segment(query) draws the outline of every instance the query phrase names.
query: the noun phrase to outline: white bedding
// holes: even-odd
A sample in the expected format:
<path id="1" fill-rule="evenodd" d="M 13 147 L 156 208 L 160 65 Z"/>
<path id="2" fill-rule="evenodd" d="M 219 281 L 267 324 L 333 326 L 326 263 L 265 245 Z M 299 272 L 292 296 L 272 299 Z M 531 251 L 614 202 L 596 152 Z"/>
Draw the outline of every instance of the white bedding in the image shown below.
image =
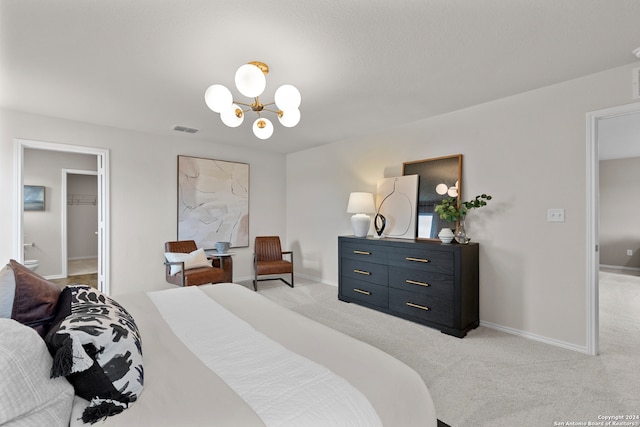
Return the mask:
<path id="1" fill-rule="evenodd" d="M 239 285 L 217 284 L 190 288 L 178 288 L 151 294 L 131 294 L 115 298 L 134 316 L 142 335 L 145 376 L 145 388 L 138 401 L 121 414 L 105 419 L 104 426 L 204 426 L 247 427 L 271 425 L 287 421 L 260 408 L 262 404 L 270 406 L 271 402 L 246 402 L 241 392 L 225 381 L 227 374 L 215 372 L 188 348 L 171 328 L 182 329 L 188 336 L 196 331 L 188 326 L 194 319 L 182 322 L 193 313 L 210 310 L 209 298 L 246 323 L 230 335 L 244 335 L 253 330 L 265 340 L 276 341 L 275 347 L 294 353 L 292 357 L 314 366 L 317 375 L 328 375 L 333 377 L 328 383 L 335 387 L 333 379 L 348 389 L 349 399 L 366 403 L 356 411 L 373 415 L 372 426 L 378 421 L 389 427 L 436 427 L 436 417 L 431 397 L 424 383 L 417 373 L 396 359 L 377 349 L 279 306 L 258 294 Z M 251 372 L 247 381 L 258 386 L 262 383 L 260 368 L 260 349 L 235 350 L 238 355 L 256 353 L 257 370 L 237 369 L 238 374 Z M 212 334 L 212 338 L 197 335 L 194 341 L 207 343 L 226 334 L 227 320 L 209 318 L 206 322 L 224 323 L 222 328 L 204 328 L 196 333 Z M 71 421 L 71 426 L 84 425 L 77 419 L 86 403 L 77 398 Z M 171 313 L 164 318 L 151 300 L 159 296 L 166 301 L 159 305 L 169 305 Z M 216 339 L 214 346 L 205 344 L 206 351 L 216 352 L 229 350 Z M 335 425 L 357 425 L 343 422 L 341 412 L 337 412 Z M 295 404 L 284 409 L 300 417 L 299 408 Z M 201 294 L 202 299 L 197 302 L 188 297 L 182 298 L 183 294 Z M 351 402 L 337 409 L 352 412 Z M 318 402 L 317 409 L 333 403 Z M 299 420 L 297 426 L 314 425 Z M 182 326 L 168 325 L 178 319 Z M 305 403 L 315 403 L 318 398 L 312 397 Z M 359 416 L 349 413 L 348 418 L 357 420 Z M 300 374 L 293 382 L 298 383 L 305 374 Z M 283 361 L 285 371 L 289 361 Z"/>
<path id="2" fill-rule="evenodd" d="M 209 298 L 197 287 L 149 293 L 150 297 L 175 334 L 202 362 L 224 380 L 258 415 L 268 427 L 297 427 L 301 426 L 336 427 L 376 427 L 382 425 L 377 415 L 366 398 L 348 382 L 324 367 L 287 349 L 258 331 L 213 300 Z"/>

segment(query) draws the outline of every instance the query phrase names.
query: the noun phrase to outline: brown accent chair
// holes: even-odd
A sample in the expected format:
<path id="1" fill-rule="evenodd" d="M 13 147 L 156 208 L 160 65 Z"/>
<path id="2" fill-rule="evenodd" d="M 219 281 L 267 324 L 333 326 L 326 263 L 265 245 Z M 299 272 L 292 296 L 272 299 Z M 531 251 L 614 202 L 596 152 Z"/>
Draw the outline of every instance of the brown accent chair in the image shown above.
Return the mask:
<path id="1" fill-rule="evenodd" d="M 221 268 L 220 259 L 212 259 L 212 267 L 200 267 L 184 270 L 184 262 L 170 262 L 165 259 L 166 277 L 167 282 L 180 286 L 189 286 L 225 282 L 225 271 Z M 194 240 L 186 240 L 184 241 L 175 241 L 165 242 L 165 252 L 182 253 L 190 253 L 198 249 Z M 174 275 L 170 275 L 171 265 L 181 265 L 181 271 Z"/>
<path id="2" fill-rule="evenodd" d="M 292 251 L 282 251 L 279 236 L 260 236 L 255 238 L 254 251 L 254 279 L 253 283 L 255 292 L 257 289 L 257 281 L 275 280 L 279 279 L 291 287 L 294 288 L 293 261 L 293 256 Z M 273 278 L 257 279 L 261 275 L 273 275 L 276 274 L 291 274 L 290 283 L 282 278 Z M 283 255 L 289 255 L 289 260 L 284 260 Z"/>

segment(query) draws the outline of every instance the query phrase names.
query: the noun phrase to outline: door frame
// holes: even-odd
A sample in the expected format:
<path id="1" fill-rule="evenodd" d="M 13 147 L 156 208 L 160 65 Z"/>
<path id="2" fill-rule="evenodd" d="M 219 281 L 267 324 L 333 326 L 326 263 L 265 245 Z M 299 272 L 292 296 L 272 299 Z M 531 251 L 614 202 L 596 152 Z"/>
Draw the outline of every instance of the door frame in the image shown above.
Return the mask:
<path id="1" fill-rule="evenodd" d="M 98 289 L 108 295 L 110 291 L 110 232 L 109 203 L 110 199 L 109 190 L 109 150 L 100 148 L 31 140 L 21 139 L 14 139 L 14 192 L 15 196 L 14 203 L 15 208 L 14 219 L 14 258 L 24 263 L 24 244 L 23 191 L 24 149 L 33 149 L 82 154 L 95 155 L 97 160 L 98 194 Z M 66 251 L 62 255 L 66 258 Z"/>
<path id="2" fill-rule="evenodd" d="M 587 302 L 586 318 L 587 326 L 586 349 L 588 354 L 596 356 L 599 352 L 599 157 L 598 124 L 600 120 L 630 114 L 640 113 L 640 102 L 632 103 L 590 112 L 586 114 L 587 170 L 587 210 L 586 214 L 587 236 L 586 242 L 587 268 Z"/>
<path id="3" fill-rule="evenodd" d="M 62 211 L 62 250 L 63 260 L 62 264 L 63 268 L 62 271 L 64 278 L 68 277 L 68 230 L 68 201 L 67 203 L 68 195 L 68 175 L 77 175 L 98 176 L 98 171 L 71 169 L 62 168 L 62 179 L 61 192 L 62 202 L 61 206 L 63 206 Z M 99 212 L 97 216 L 100 216 Z M 99 248 L 100 244 L 98 244 Z"/>

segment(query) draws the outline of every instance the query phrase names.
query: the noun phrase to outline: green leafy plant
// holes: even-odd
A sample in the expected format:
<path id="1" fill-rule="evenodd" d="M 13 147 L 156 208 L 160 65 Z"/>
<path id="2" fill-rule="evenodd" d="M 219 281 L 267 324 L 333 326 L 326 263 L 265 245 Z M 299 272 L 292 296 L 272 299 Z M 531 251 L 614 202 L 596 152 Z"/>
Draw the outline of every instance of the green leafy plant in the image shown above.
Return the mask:
<path id="1" fill-rule="evenodd" d="M 442 200 L 435 208 L 435 212 L 439 215 L 442 220 L 450 222 L 454 222 L 461 218 L 465 217 L 470 209 L 480 208 L 486 205 L 488 201 L 492 199 L 491 195 L 482 194 L 469 201 L 461 202 L 459 206 L 456 198 L 447 198 Z"/>

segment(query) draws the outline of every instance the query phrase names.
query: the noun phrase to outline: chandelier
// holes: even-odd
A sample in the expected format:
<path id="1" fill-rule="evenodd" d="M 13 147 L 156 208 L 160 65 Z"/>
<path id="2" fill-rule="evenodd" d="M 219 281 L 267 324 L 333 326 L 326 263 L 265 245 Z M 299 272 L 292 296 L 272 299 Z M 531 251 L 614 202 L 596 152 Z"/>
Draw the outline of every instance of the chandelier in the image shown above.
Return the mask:
<path id="1" fill-rule="evenodd" d="M 268 112 L 276 114 L 281 124 L 286 127 L 294 127 L 300 122 L 299 106 L 301 102 L 300 92 L 293 85 L 282 85 L 275 91 L 274 102 L 264 104 L 260 102 L 259 97 L 266 88 L 266 75 L 269 71 L 269 67 L 261 62 L 253 61 L 238 68 L 235 77 L 235 83 L 238 90 L 242 95 L 253 99 L 253 103 L 245 103 L 234 100 L 230 91 L 224 85 L 214 84 L 205 91 L 205 101 L 208 107 L 213 111 L 220 114 L 222 122 L 229 127 L 237 127 L 243 122 L 245 113 L 251 111 L 257 113 L 258 118 L 253 122 L 252 129 L 256 137 L 265 140 L 273 135 L 273 125 L 270 120 L 262 116 L 263 113 Z M 275 105 L 276 109 L 266 108 Z"/>

